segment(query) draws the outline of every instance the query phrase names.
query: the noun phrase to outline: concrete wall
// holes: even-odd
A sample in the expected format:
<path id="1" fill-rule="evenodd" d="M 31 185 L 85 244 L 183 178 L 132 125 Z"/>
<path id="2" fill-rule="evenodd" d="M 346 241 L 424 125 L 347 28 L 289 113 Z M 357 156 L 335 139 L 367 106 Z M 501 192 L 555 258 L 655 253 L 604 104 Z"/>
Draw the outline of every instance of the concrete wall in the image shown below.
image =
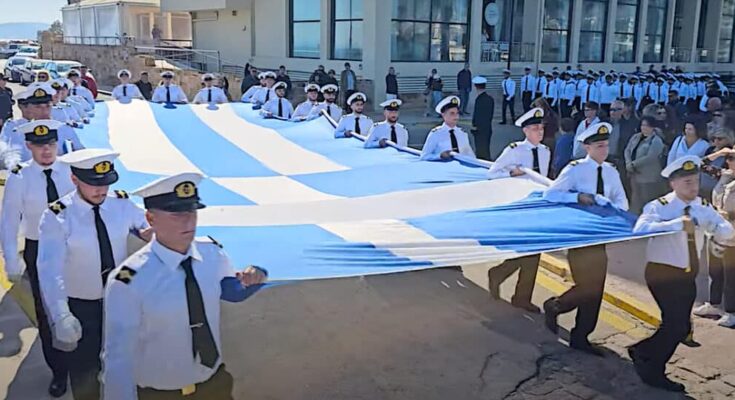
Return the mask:
<path id="1" fill-rule="evenodd" d="M 251 46 L 251 35 L 253 31 L 251 24 L 251 9 L 225 9 L 218 11 L 218 16 L 216 20 L 193 21 L 192 34 L 195 48 L 210 50 L 219 50 L 223 63 L 228 64 L 244 65 L 249 60 L 252 53 Z"/>
<path id="2" fill-rule="evenodd" d="M 161 0 L 161 11 L 197 11 L 210 10 L 225 9 L 227 6 L 227 0 L 208 0 L 204 1 L 200 0 Z"/>

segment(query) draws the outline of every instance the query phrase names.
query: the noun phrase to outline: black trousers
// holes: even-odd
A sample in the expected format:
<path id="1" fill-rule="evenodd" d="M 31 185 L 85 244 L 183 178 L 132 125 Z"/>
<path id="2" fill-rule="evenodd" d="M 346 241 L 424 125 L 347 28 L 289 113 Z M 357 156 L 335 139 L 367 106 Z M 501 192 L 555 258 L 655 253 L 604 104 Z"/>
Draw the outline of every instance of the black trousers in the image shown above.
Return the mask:
<path id="1" fill-rule="evenodd" d="M 503 97 L 502 106 L 502 121 L 500 121 L 504 123 L 507 121 L 506 118 L 506 110 L 509 108 L 511 118 L 511 122 L 514 122 L 516 118 L 515 117 L 514 105 L 515 97 L 511 97 L 508 101 L 506 97 Z"/>
<path id="2" fill-rule="evenodd" d="M 498 266 L 490 269 L 489 274 L 493 281 L 500 282 L 504 281 L 517 270 L 520 271 L 514 294 L 512 298 L 512 302 L 530 302 L 535 285 L 536 276 L 540 259 L 540 254 L 528 256 L 507 260 Z"/>
<path id="3" fill-rule="evenodd" d="M 575 285 L 560 296 L 558 300 L 560 313 L 565 313 L 577 309 L 575 325 L 571 332 L 571 341 L 586 341 L 588 336 L 596 327 L 603 295 L 607 268 L 607 257 L 604 244 L 569 250 L 568 259 Z"/>
<path id="4" fill-rule="evenodd" d="M 648 286 L 655 300 L 661 311 L 661 324 L 653 335 L 634 345 L 641 358 L 646 361 L 653 373 L 663 376 L 666 364 L 672 356 L 680 342 L 686 338 L 691 329 L 691 314 L 696 295 L 695 273 L 667 265 L 654 263 L 647 263 L 645 277 Z"/>
<path id="5" fill-rule="evenodd" d="M 476 154 L 477 158 L 486 160 L 490 160 L 490 145 L 492 133 L 491 129 L 480 129 L 473 131 L 475 140 Z"/>
<path id="6" fill-rule="evenodd" d="M 611 105 L 612 104 L 608 103 L 606 104 L 602 104 L 600 105 L 600 109 L 603 111 L 605 116 L 609 116 Z"/>
<path id="7" fill-rule="evenodd" d="M 561 117 L 563 118 L 567 118 L 571 117 L 572 110 L 573 106 L 568 104 L 568 100 L 565 99 L 560 102 L 560 107 Z"/>
<path id="8" fill-rule="evenodd" d="M 138 400 L 176 400 L 180 399 L 185 400 L 232 400 L 233 379 L 230 373 L 226 371 L 224 364 L 222 364 L 214 375 L 207 381 L 196 386 L 196 391 L 190 395 L 184 396 L 180 390 L 174 391 L 159 390 L 148 388 L 137 388 Z"/>
<path id="9" fill-rule="evenodd" d="M 38 326 L 44 358 L 52 373 L 55 380 L 66 380 L 69 373 L 66 362 L 66 353 L 55 348 L 52 344 L 52 334 L 50 324 L 43 304 L 43 300 L 41 296 L 37 270 L 38 241 L 34 240 L 26 239 L 23 254 L 23 258 L 26 265 L 31 287 Z"/>
<path id="10" fill-rule="evenodd" d="M 531 109 L 532 97 L 532 92 L 530 91 L 526 91 L 522 93 L 522 104 L 524 113 L 529 111 Z"/>
<path id="11" fill-rule="evenodd" d="M 731 313 L 735 313 L 735 247 L 726 247 L 723 258 L 718 258 L 710 255 L 709 260 L 709 275 L 710 279 L 709 294 L 709 300 L 711 304 L 716 305 L 723 304 L 726 312 Z"/>
<path id="12" fill-rule="evenodd" d="M 75 350 L 67 354 L 71 387 L 75 400 L 98 400 L 102 396 L 98 376 L 101 370 L 101 363 L 100 356 L 102 341 L 103 311 L 103 300 L 87 300 L 68 298 L 69 309 L 75 317 L 79 320 L 82 327 L 82 337 Z"/>

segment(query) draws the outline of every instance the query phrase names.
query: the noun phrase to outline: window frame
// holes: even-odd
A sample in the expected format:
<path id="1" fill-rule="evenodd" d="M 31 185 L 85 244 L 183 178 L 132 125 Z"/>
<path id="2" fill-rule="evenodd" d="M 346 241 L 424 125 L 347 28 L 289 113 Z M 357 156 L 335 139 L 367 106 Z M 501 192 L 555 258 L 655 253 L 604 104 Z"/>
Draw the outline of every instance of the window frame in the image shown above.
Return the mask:
<path id="1" fill-rule="evenodd" d="M 299 0 L 289 0 L 289 8 L 288 12 L 289 22 L 289 45 L 288 54 L 289 58 L 306 59 L 312 60 L 317 59 L 321 59 L 321 37 L 319 40 L 320 44 L 319 49 L 320 54 L 316 57 L 298 56 L 294 54 L 294 25 L 301 23 L 320 23 L 320 32 L 321 30 L 321 18 L 314 20 L 302 20 L 294 21 L 294 2 Z M 320 5 L 320 14 L 321 12 L 321 3 Z"/>
<path id="2" fill-rule="evenodd" d="M 617 6 L 619 10 L 621 5 L 626 6 L 636 6 L 634 27 L 633 32 L 621 32 L 617 30 L 617 14 L 613 33 L 613 38 L 614 42 L 617 42 L 618 35 L 632 37 L 633 48 L 632 50 L 633 56 L 631 61 L 621 61 L 615 58 L 615 51 L 613 47 L 612 60 L 613 63 L 635 63 L 638 46 L 639 22 L 641 10 L 641 1 L 639 0 L 618 0 Z M 635 4 L 630 4 L 634 1 L 635 1 Z"/>
<path id="3" fill-rule="evenodd" d="M 582 59 L 580 56 L 581 44 L 577 51 L 577 57 L 579 63 L 605 63 L 605 58 L 607 42 L 607 36 L 608 22 L 610 6 L 610 0 L 582 0 L 582 6 L 584 10 L 586 2 L 593 2 L 600 3 L 605 5 L 605 10 L 604 21 L 602 31 L 590 30 L 583 30 L 580 23 L 580 44 L 584 33 L 598 33 L 602 35 L 602 43 L 601 56 L 599 61 Z"/>
<path id="4" fill-rule="evenodd" d="M 646 59 L 646 53 L 645 48 L 642 57 L 642 63 L 662 63 L 664 59 L 664 50 L 667 27 L 666 26 L 666 21 L 668 20 L 669 6 L 669 0 L 663 0 L 666 2 L 665 6 L 661 7 L 654 5 L 649 1 L 647 5 L 647 15 L 651 9 L 659 9 L 664 11 L 664 17 L 662 23 L 664 27 L 661 34 L 654 34 L 650 35 L 646 32 L 644 32 L 644 42 L 646 42 L 650 36 L 655 38 L 660 37 L 661 49 L 659 56 L 656 60 Z"/>
<path id="5" fill-rule="evenodd" d="M 540 45 L 541 47 L 541 63 L 569 63 L 571 51 L 571 42 L 573 23 L 575 0 L 568 0 L 569 2 L 568 24 L 566 29 L 554 29 L 546 28 L 546 10 L 547 4 L 544 4 L 544 9 L 543 11 L 541 28 L 542 32 L 542 36 Z M 567 36 L 566 53 L 563 60 L 545 60 L 543 57 L 543 44 L 546 31 L 553 32 L 566 32 Z"/>
<path id="6" fill-rule="evenodd" d="M 427 55 L 427 59 L 423 60 L 411 60 L 393 59 L 393 51 L 391 42 L 391 62 L 398 63 L 430 63 L 434 62 L 449 63 L 465 63 L 470 61 L 470 45 L 472 6 L 472 0 L 460 0 L 467 4 L 467 17 L 466 22 L 441 22 L 433 20 L 435 7 L 433 3 L 437 0 L 429 0 L 431 3 L 428 20 L 423 20 L 396 18 L 391 15 L 391 33 L 393 33 L 393 27 L 395 22 L 405 22 L 417 24 L 426 24 L 429 28 L 429 39 L 426 45 Z M 448 26 L 457 25 L 465 27 L 465 39 L 463 45 L 466 51 L 466 55 L 465 60 L 459 61 L 446 60 L 446 61 L 439 60 L 437 61 L 431 60 L 431 35 L 433 24 L 446 25 Z M 399 0 L 391 0 L 391 6 L 393 2 Z"/>
<path id="7" fill-rule="evenodd" d="M 718 51 L 716 55 L 716 63 L 724 64 L 733 62 L 733 55 L 734 49 L 733 45 L 735 42 L 735 4 L 733 4 L 733 8 L 727 14 L 724 8 L 724 1 L 721 19 L 720 26 L 722 25 L 722 18 L 728 16 L 732 18 L 732 27 L 729 38 L 723 39 L 720 35 L 721 31 L 718 29 Z M 719 53 L 723 40 L 729 42 L 729 50 L 728 59 L 725 61 L 721 61 L 719 57 Z"/>
<path id="8" fill-rule="evenodd" d="M 364 17 L 356 18 L 346 18 L 337 19 L 336 14 L 336 4 L 337 0 L 330 0 L 330 52 L 329 56 L 330 60 L 353 61 L 363 61 L 362 53 L 364 49 L 361 44 L 361 56 L 359 59 L 351 58 L 339 58 L 335 56 L 335 48 L 336 40 L 335 42 L 336 28 L 337 22 L 348 22 L 351 24 L 354 22 L 360 22 L 363 26 L 363 40 L 364 38 Z M 354 0 L 348 0 L 351 2 Z"/>

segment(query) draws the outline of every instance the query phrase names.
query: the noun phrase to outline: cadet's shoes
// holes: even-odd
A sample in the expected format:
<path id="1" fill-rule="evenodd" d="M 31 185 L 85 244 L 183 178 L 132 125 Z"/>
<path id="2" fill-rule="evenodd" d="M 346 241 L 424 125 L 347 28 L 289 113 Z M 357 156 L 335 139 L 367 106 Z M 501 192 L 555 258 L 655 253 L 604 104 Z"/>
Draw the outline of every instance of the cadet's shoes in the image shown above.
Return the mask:
<path id="1" fill-rule="evenodd" d="M 724 327 L 731 328 L 735 328 L 735 314 L 733 313 L 726 313 L 717 321 L 717 325 Z"/>
<path id="2" fill-rule="evenodd" d="M 557 334 L 558 332 L 558 325 L 557 318 L 559 314 L 558 301 L 556 297 L 552 297 L 543 303 L 543 307 L 545 315 L 545 322 L 546 326 L 552 333 Z"/>
<path id="3" fill-rule="evenodd" d="M 724 315 L 723 310 L 716 306 L 706 301 L 705 303 L 695 308 L 692 312 L 695 316 L 704 317 L 720 317 Z"/>
<path id="4" fill-rule="evenodd" d="M 493 278 L 492 274 L 492 270 L 488 270 L 488 282 L 489 282 L 488 286 L 489 292 L 491 297 L 496 300 L 500 300 L 500 282 L 494 279 Z"/>
<path id="5" fill-rule="evenodd" d="M 658 376 L 656 377 L 641 377 L 643 382 L 650 386 L 658 388 L 664 390 L 672 392 L 685 392 L 685 386 L 678 382 L 673 381 L 669 379 L 665 376 Z"/>
<path id="6" fill-rule="evenodd" d="M 59 378 L 54 378 L 50 384 L 48 388 L 48 392 L 52 397 L 57 398 L 62 397 L 66 393 L 67 389 L 67 380 L 65 376 L 63 379 Z"/>
<path id="7" fill-rule="evenodd" d="M 521 301 L 511 300 L 511 305 L 515 307 L 526 311 L 532 313 L 536 314 L 540 314 L 541 311 L 540 308 L 530 302 L 526 301 Z"/>
<path id="8" fill-rule="evenodd" d="M 605 354 L 603 350 L 596 346 L 592 345 L 589 341 L 585 340 L 570 340 L 570 347 L 583 352 L 599 357 L 605 357 Z"/>

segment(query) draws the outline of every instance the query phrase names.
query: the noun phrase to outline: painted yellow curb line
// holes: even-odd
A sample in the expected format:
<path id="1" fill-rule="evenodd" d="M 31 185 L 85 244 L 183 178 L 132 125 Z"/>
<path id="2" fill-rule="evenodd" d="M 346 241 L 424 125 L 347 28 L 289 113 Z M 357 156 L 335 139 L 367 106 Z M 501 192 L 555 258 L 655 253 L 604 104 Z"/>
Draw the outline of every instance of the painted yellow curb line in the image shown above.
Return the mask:
<path id="1" fill-rule="evenodd" d="M 660 312 L 657 308 L 651 307 L 643 303 L 624 293 L 605 291 L 603 295 L 604 301 L 632 315 L 650 325 L 656 327 L 660 326 Z M 571 273 L 567 262 L 557 257 L 546 254 L 542 254 L 539 265 L 546 270 L 564 279 L 571 279 Z"/>
<path id="2" fill-rule="evenodd" d="M 4 289 L 17 303 L 33 325 L 38 327 L 35 311 L 34 300 L 32 294 L 21 285 L 15 285 L 8 280 L 4 265 L 4 261 L 0 257 L 0 288 Z"/>

